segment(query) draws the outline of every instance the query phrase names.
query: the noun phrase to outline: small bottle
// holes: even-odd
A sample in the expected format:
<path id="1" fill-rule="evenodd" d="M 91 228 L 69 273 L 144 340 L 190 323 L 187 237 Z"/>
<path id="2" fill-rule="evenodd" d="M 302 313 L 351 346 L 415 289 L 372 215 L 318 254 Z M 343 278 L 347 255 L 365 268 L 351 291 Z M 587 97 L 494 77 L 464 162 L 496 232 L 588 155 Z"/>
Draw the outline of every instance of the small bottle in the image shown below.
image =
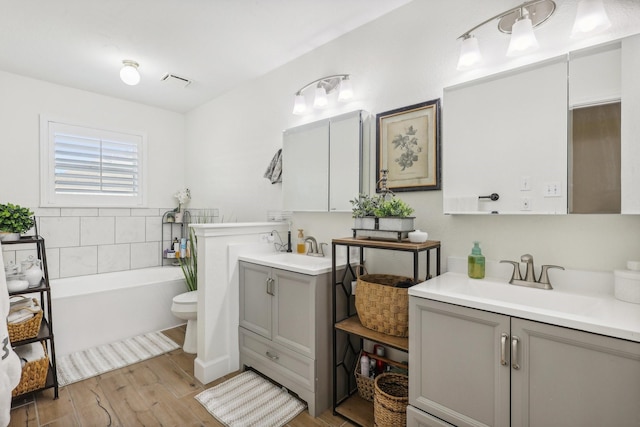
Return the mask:
<path id="1" fill-rule="evenodd" d="M 186 258 L 190 258 L 191 254 L 190 253 L 190 239 L 187 239 L 186 244 Z"/>
<path id="2" fill-rule="evenodd" d="M 173 249 L 175 253 L 175 258 L 180 258 L 180 243 L 176 237 L 173 242 Z"/>
<path id="3" fill-rule="evenodd" d="M 180 243 L 180 252 L 182 257 L 185 258 L 187 255 L 187 247 L 186 238 L 181 238 Z"/>
<path id="4" fill-rule="evenodd" d="M 302 254 L 306 253 L 305 249 L 305 245 L 306 247 L 304 240 L 303 229 L 298 229 L 297 246 L 297 253 Z"/>
<path id="5" fill-rule="evenodd" d="M 482 254 L 479 246 L 479 242 L 475 241 L 471 253 L 468 257 L 468 277 L 476 279 L 481 279 L 485 277 L 485 258 Z"/>
<path id="6" fill-rule="evenodd" d="M 369 358 L 366 353 L 363 353 L 363 354 L 360 360 L 361 366 L 361 372 L 359 373 L 365 377 L 369 377 L 369 372 L 370 362 Z"/>

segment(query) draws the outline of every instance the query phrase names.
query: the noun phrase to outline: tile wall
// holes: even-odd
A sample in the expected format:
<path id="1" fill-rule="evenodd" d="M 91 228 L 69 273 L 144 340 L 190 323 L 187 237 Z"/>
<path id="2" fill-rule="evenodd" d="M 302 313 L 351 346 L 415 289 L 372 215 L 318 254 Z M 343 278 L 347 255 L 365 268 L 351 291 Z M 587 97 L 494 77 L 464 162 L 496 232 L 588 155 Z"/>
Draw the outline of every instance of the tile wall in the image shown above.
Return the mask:
<path id="1" fill-rule="evenodd" d="M 38 231 L 45 241 L 49 278 L 52 279 L 151 267 L 163 265 L 162 252 L 174 237 L 180 237 L 181 227 L 176 224 L 163 224 L 163 215 L 168 209 L 125 209 L 91 208 L 74 209 L 64 208 L 33 208 L 36 218 Z M 29 256 L 37 254 L 33 245 L 3 246 L 3 255 L 5 264 L 12 260 L 18 264 Z M 217 209 L 211 211 L 217 216 Z M 198 222 L 194 214 L 193 222 Z M 24 234 L 34 234 L 32 231 Z"/>

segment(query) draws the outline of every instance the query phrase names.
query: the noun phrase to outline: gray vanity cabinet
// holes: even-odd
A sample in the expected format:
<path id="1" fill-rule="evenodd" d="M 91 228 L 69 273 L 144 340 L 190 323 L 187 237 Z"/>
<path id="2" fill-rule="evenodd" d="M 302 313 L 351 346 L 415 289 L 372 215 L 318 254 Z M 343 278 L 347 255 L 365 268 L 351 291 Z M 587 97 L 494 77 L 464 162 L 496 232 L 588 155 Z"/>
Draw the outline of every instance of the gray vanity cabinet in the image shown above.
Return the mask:
<path id="1" fill-rule="evenodd" d="M 457 426 L 604 426 L 640 426 L 640 343 L 623 340 L 411 296 L 410 301 L 410 315 L 409 364 L 413 367 L 409 389 L 409 402 L 412 406 L 408 426 L 444 426 L 443 420 Z"/>
<path id="2" fill-rule="evenodd" d="M 240 302 L 239 337 L 241 366 L 252 367 L 278 383 L 293 391 L 306 401 L 311 415 L 315 416 L 330 406 L 331 326 L 329 304 L 331 292 L 329 273 L 313 276 L 241 261 L 239 266 Z"/>

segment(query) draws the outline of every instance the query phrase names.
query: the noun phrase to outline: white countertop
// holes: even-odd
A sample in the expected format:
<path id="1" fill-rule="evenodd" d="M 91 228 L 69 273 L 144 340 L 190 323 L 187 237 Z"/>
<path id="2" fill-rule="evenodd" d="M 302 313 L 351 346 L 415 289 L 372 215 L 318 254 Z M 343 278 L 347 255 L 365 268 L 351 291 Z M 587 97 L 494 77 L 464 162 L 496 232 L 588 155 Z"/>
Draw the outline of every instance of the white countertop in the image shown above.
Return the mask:
<path id="1" fill-rule="evenodd" d="M 481 280 L 471 279 L 466 274 L 449 272 L 409 288 L 409 295 L 512 316 L 624 339 L 640 343 L 640 305 L 618 300 L 611 294 L 603 293 L 573 293 L 575 287 L 565 290 L 556 289 L 547 290 L 510 285 L 502 279 L 486 278 Z"/>
<path id="2" fill-rule="evenodd" d="M 331 255 L 320 257 L 311 256 L 303 254 L 280 252 L 272 252 L 270 253 L 257 253 L 240 255 L 239 260 L 281 269 L 308 275 L 318 275 L 330 272 L 332 271 L 332 262 Z M 336 262 L 336 267 L 339 268 L 346 266 L 346 258 L 337 257 Z"/>

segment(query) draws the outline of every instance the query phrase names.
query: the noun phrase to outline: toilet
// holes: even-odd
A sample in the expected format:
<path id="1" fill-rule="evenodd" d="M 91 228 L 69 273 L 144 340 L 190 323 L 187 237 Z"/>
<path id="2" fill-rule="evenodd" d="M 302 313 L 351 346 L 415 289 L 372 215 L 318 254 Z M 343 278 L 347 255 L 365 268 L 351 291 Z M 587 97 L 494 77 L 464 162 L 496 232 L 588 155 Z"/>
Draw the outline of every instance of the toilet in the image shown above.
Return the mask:
<path id="1" fill-rule="evenodd" d="M 187 324 L 183 349 L 184 353 L 197 354 L 197 290 L 176 295 L 173 299 L 171 310 L 174 316 L 180 319 L 187 320 Z"/>

